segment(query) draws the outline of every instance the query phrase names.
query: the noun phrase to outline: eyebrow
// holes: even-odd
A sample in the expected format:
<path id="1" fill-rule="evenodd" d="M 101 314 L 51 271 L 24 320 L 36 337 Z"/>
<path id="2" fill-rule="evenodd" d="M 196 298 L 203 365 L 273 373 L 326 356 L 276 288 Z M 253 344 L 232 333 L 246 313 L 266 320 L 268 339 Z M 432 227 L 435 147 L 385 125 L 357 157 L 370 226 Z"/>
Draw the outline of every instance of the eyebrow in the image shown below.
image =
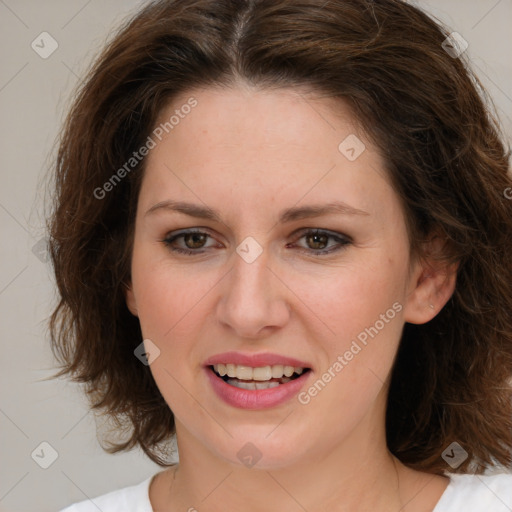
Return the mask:
<path id="1" fill-rule="evenodd" d="M 367 212 L 353 207 L 341 201 L 336 201 L 325 204 L 317 205 L 298 206 L 289 208 L 282 211 L 279 216 L 279 222 L 283 223 L 287 223 L 303 219 L 317 217 L 330 214 L 357 215 L 371 215 Z M 192 217 L 210 220 L 222 223 L 224 222 L 218 212 L 206 206 L 180 201 L 165 200 L 154 205 L 146 211 L 145 217 L 159 211 L 169 211 L 184 214 Z"/>

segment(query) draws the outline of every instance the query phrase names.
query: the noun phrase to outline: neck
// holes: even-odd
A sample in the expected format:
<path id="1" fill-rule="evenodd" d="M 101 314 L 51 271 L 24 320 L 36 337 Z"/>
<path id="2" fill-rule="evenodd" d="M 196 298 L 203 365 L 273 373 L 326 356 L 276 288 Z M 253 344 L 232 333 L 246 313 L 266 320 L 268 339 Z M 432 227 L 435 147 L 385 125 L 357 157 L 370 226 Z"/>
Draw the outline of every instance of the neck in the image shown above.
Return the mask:
<path id="1" fill-rule="evenodd" d="M 311 512 L 369 510 L 410 512 L 432 510 L 449 482 L 446 478 L 411 470 L 400 463 L 387 449 L 385 434 L 384 421 L 376 422 L 374 417 L 369 417 L 355 427 L 351 434 L 333 448 L 333 443 L 327 443 L 324 448 L 316 446 L 311 452 L 301 452 L 297 446 L 297 458 L 285 466 L 260 467 L 256 465 L 250 468 L 227 461 L 210 450 L 178 422 L 176 431 L 181 464 L 164 473 L 159 493 L 153 492 L 154 510 L 170 512 L 180 510 L 208 512 L 223 512 L 227 509 L 255 512 L 307 511 Z"/>
<path id="2" fill-rule="evenodd" d="M 227 510 L 249 510 L 253 512 L 303 511 L 316 512 L 328 510 L 344 511 L 365 510 L 394 511 L 404 509 L 400 492 L 400 470 L 390 453 L 373 456 L 370 461 L 366 456 L 344 465 L 337 453 L 333 453 L 324 459 L 303 461 L 291 467 L 273 470 L 266 470 L 236 466 L 226 462 L 208 460 L 202 457 L 195 460 L 183 454 L 184 462 L 179 465 L 173 477 L 174 482 L 170 490 L 169 503 L 182 505 L 182 510 L 188 510 L 192 507 L 200 511 L 219 512 Z M 171 506 L 166 510 L 175 510 Z"/>

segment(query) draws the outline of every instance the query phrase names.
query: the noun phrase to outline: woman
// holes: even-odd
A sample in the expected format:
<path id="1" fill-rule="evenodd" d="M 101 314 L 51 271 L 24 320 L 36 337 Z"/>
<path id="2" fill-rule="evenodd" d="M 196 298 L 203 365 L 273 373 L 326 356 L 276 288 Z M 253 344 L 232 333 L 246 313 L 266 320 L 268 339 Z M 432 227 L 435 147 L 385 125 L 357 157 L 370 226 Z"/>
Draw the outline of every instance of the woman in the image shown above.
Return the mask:
<path id="1" fill-rule="evenodd" d="M 65 511 L 114 511 L 282 511 L 455 511 L 512 509 L 512 476 L 504 471 L 512 462 L 512 268 L 508 252 L 512 239 L 512 207 L 507 155 L 497 127 L 478 93 L 479 83 L 465 67 L 462 39 L 445 31 L 417 8 L 397 0 L 255 0 L 170 0 L 151 3 L 122 28 L 97 61 L 80 90 L 64 129 L 56 166 L 56 201 L 51 223 L 51 252 L 61 300 L 51 319 L 53 349 L 62 363 L 62 372 L 85 384 L 93 407 L 115 420 L 126 437 L 108 441 L 113 452 L 140 446 L 152 460 L 167 468 L 139 485 L 72 506 Z M 168 465 L 166 449 L 175 432 L 180 464 Z M 502 474 L 481 476 L 486 468 L 502 467 Z"/>

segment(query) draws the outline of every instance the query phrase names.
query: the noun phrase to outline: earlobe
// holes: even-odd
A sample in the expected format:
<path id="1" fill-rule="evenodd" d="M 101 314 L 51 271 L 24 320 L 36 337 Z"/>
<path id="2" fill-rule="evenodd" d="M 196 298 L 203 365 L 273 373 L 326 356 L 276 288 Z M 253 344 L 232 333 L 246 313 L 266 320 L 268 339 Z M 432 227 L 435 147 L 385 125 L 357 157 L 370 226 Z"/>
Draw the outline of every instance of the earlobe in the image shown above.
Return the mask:
<path id="1" fill-rule="evenodd" d="M 452 263 L 444 262 L 438 259 L 429 259 L 417 262 L 415 271 L 411 276 L 409 291 L 404 310 L 404 320 L 409 323 L 416 324 L 423 324 L 433 319 L 445 305 L 451 297 L 455 289 L 458 263 Z"/>
<path id="2" fill-rule="evenodd" d="M 131 283 L 130 283 L 126 285 L 125 286 L 125 298 L 127 306 L 130 311 L 134 316 L 138 316 L 138 311 L 136 303 L 135 296 Z"/>

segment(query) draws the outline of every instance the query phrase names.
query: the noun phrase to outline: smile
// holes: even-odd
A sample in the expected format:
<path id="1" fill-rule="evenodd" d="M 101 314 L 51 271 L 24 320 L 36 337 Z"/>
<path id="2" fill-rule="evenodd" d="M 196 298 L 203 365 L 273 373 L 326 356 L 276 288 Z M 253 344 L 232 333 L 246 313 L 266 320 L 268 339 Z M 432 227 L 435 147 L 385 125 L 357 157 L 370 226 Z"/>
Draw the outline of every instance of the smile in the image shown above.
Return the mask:
<path id="1" fill-rule="evenodd" d="M 281 365 L 269 365 L 261 367 L 254 367 L 232 364 L 224 364 L 220 363 L 211 366 L 214 373 L 228 384 L 240 389 L 251 390 L 263 390 L 277 387 L 299 377 L 305 371 L 310 371 L 306 368 Z"/>
<path id="2" fill-rule="evenodd" d="M 204 364 L 204 369 L 212 391 L 222 402 L 238 409 L 245 409 L 260 410 L 278 406 L 292 400 L 306 385 L 313 373 L 310 363 L 283 355 L 266 353 L 254 354 L 245 354 L 238 352 L 228 352 L 211 357 Z"/>

